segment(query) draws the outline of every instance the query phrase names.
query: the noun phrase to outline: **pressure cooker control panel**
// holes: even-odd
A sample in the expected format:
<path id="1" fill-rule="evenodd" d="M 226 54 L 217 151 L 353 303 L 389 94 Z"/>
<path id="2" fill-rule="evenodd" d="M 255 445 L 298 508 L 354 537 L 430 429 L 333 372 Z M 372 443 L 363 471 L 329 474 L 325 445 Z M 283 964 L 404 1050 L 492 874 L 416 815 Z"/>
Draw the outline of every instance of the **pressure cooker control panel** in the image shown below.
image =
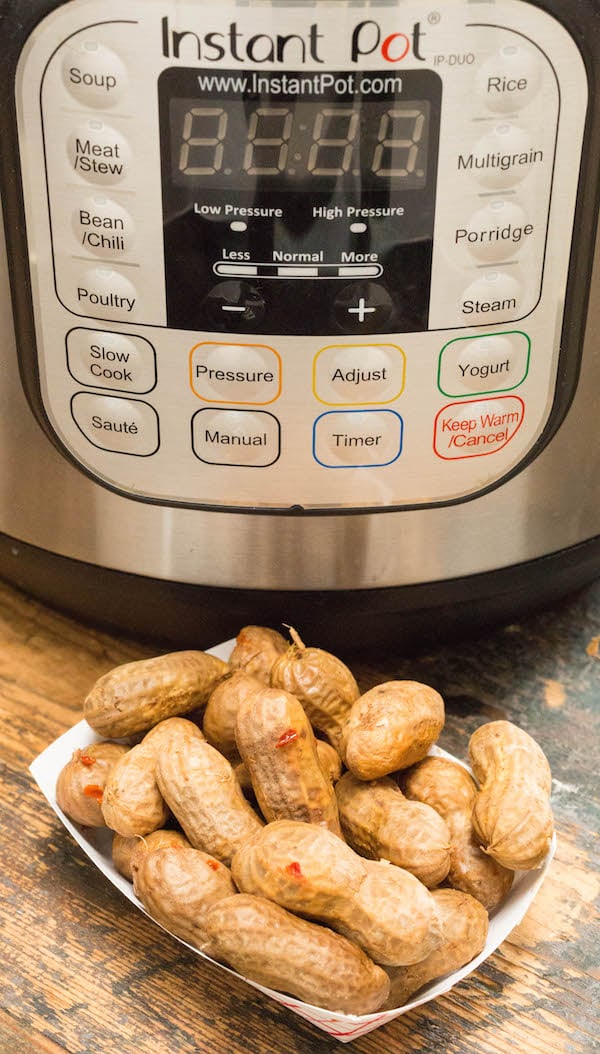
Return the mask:
<path id="1" fill-rule="evenodd" d="M 62 446 L 94 478 L 133 498 L 201 506 L 323 510 L 413 506 L 465 499 L 500 481 L 525 459 L 545 427 L 555 398 L 561 328 L 588 91 L 582 58 L 559 21 L 524 1 L 356 4 L 327 0 L 316 4 L 152 0 L 72 0 L 42 20 L 22 51 L 16 85 L 23 188 L 32 283 L 40 389 L 45 415 Z"/>

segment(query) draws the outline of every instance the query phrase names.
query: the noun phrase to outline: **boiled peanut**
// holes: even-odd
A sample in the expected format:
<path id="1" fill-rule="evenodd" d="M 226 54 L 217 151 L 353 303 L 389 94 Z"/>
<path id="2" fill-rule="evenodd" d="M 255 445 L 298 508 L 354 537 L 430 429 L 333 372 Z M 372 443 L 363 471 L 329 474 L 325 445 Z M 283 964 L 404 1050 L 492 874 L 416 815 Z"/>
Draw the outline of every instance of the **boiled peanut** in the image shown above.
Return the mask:
<path id="1" fill-rule="evenodd" d="M 290 633 L 293 643 L 275 663 L 271 671 L 271 686 L 286 690 L 300 700 L 314 729 L 324 733 L 334 747 L 338 748 L 344 723 L 352 705 L 359 695 L 359 689 L 353 674 L 342 661 L 330 653 L 315 647 L 306 647 L 296 631 L 290 627 Z"/>
<path id="2" fill-rule="evenodd" d="M 170 718 L 161 722 L 149 731 L 139 744 L 135 746 L 114 766 L 107 779 L 102 804 L 102 811 L 105 824 L 113 830 L 124 836 L 146 835 L 164 826 L 169 816 L 169 810 L 159 790 L 156 778 L 156 761 L 163 744 L 181 738 L 204 739 L 202 732 L 194 723 L 183 718 Z"/>
<path id="3" fill-rule="evenodd" d="M 99 678 L 84 701 L 84 717 L 96 732 L 109 738 L 121 738 L 149 729 L 163 719 L 189 712 L 206 703 L 210 694 L 228 670 L 228 665 L 218 658 L 200 651 L 181 651 L 121 665 Z"/>
<path id="4" fill-rule="evenodd" d="M 288 645 L 284 637 L 277 631 L 263 626 L 249 625 L 241 629 L 237 636 L 235 645 L 229 660 L 232 669 L 242 671 L 247 674 L 255 677 L 265 685 L 269 685 L 271 668 L 280 655 L 286 652 Z"/>
<path id="5" fill-rule="evenodd" d="M 105 825 L 101 805 L 108 776 L 118 760 L 127 753 L 128 747 L 113 743 L 100 742 L 81 749 L 77 749 L 59 774 L 56 786 L 56 799 L 59 806 L 66 815 L 76 823 L 91 827 L 101 827 Z"/>
<path id="6" fill-rule="evenodd" d="M 388 997 L 389 981 L 384 971 L 373 963 L 358 947 L 329 929 L 299 918 L 268 900 L 250 895 L 240 894 L 219 902 L 204 915 L 203 924 L 208 940 L 206 948 L 208 953 L 257 983 L 289 994 L 311 1004 L 333 1011 L 351 1014 L 366 1014 L 378 1010 Z"/>
<path id="7" fill-rule="evenodd" d="M 228 869 L 221 863 L 206 853 L 190 847 L 159 848 L 140 856 L 134 874 L 134 891 L 151 917 L 171 933 L 197 948 L 202 948 L 206 941 L 206 937 L 203 922 L 206 911 L 219 900 L 232 896 L 237 892 Z"/>
<path id="8" fill-rule="evenodd" d="M 256 799 L 266 820 L 289 819 L 324 825 L 339 835 L 340 829 L 336 799 L 331 782 L 324 773 L 319 762 L 315 738 L 310 723 L 300 702 L 286 691 L 265 687 L 257 692 L 248 693 L 239 705 L 236 724 L 236 740 L 239 752 L 248 770 Z"/>
<path id="9" fill-rule="evenodd" d="M 325 923 L 361 947 L 376 962 L 386 965 L 409 964 L 424 958 L 439 945 L 441 939 L 435 904 L 429 891 L 412 875 L 390 863 L 364 860 L 328 829 L 314 825 L 283 820 L 268 825 L 237 851 L 232 862 L 232 875 L 240 891 L 263 896 L 290 910 Z"/>
<path id="10" fill-rule="evenodd" d="M 532 737 L 509 721 L 495 721 L 482 726 L 472 735 L 469 745 L 469 755 L 474 774 L 480 785 L 473 812 L 473 825 L 485 852 L 503 866 L 512 870 L 530 870 L 541 866 L 549 850 L 554 828 L 550 803 L 551 775 L 549 764 L 542 750 Z"/>
<path id="11" fill-rule="evenodd" d="M 347 841 L 359 854 L 372 859 L 384 859 L 410 872 L 429 888 L 436 886 L 446 877 L 450 863 L 450 836 L 447 826 L 437 812 L 422 803 L 407 800 L 395 782 L 389 776 L 370 782 L 360 781 L 348 771 L 335 787 L 343 835 Z"/>
<path id="12" fill-rule="evenodd" d="M 323 772 L 331 783 L 335 783 L 341 776 L 342 766 L 341 760 L 335 749 L 327 742 L 320 739 L 316 739 L 316 747 L 319 763 Z M 234 772 L 244 793 L 254 794 L 252 784 L 249 772 L 246 766 L 243 762 L 239 762 L 234 768 Z"/>
<path id="13" fill-rule="evenodd" d="M 235 736 L 235 727 L 238 708 L 246 697 L 264 686 L 255 676 L 246 673 L 242 670 L 237 670 L 223 680 L 210 695 L 203 717 L 203 732 L 208 742 L 217 749 L 233 764 L 238 763 L 240 759 Z"/>
<path id="14" fill-rule="evenodd" d="M 499 904 L 511 888 L 514 873 L 503 867 L 480 849 L 480 843 L 473 829 L 472 815 L 477 793 L 477 786 L 467 770 L 462 766 L 448 759 L 429 756 L 402 775 L 402 787 L 408 798 L 432 807 L 444 819 L 450 832 L 450 866 L 447 877 L 449 885 L 474 897 L 489 911 Z"/>
<path id="15" fill-rule="evenodd" d="M 420 962 L 409 966 L 388 968 L 391 984 L 390 995 L 386 1004 L 386 1010 L 402 1006 L 424 985 L 464 966 L 484 949 L 488 931 L 488 915 L 482 904 L 468 894 L 452 889 L 441 889 L 432 891 L 441 925 L 442 935 L 441 946 Z"/>
<path id="16" fill-rule="evenodd" d="M 193 847 L 213 855 L 222 862 L 228 864 L 237 848 L 261 828 L 262 822 L 245 799 L 229 762 L 206 742 L 190 738 L 181 738 L 165 744 L 157 759 L 156 773 L 159 789 Z"/>
<path id="17" fill-rule="evenodd" d="M 119 872 L 131 882 L 134 877 L 134 872 L 142 855 L 160 848 L 189 847 L 189 842 L 181 832 L 175 830 L 159 829 L 144 837 L 138 836 L 127 837 L 115 833 L 112 842 L 112 860 L 115 867 Z"/>
<path id="18" fill-rule="evenodd" d="M 376 686 L 360 697 L 354 704 L 345 723 L 341 748 L 342 757 L 353 774 L 362 780 L 373 780 L 409 766 L 422 759 L 439 736 L 444 726 L 444 704 L 441 696 L 432 687 L 413 681 L 391 681 Z"/>

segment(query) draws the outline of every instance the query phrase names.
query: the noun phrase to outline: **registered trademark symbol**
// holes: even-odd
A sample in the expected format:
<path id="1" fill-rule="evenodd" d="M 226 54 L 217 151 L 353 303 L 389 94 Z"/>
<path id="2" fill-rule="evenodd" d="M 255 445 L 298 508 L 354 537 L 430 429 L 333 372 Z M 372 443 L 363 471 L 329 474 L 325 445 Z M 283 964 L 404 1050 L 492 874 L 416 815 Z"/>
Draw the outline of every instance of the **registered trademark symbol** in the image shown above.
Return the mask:
<path id="1" fill-rule="evenodd" d="M 441 21 L 441 16 L 439 12 L 433 10 L 428 16 L 428 22 L 431 24 L 437 24 Z"/>

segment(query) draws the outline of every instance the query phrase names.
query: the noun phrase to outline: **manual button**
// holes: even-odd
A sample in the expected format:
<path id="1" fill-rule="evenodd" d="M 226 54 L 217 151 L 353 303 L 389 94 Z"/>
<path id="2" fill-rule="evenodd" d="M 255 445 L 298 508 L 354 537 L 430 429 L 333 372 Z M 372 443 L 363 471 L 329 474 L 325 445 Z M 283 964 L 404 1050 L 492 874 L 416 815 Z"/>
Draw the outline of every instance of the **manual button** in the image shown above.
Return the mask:
<path id="1" fill-rule="evenodd" d="M 280 424 L 275 416 L 265 411 L 252 411 L 212 408 L 199 410 L 192 418 L 192 442 L 193 452 L 199 460 L 209 464 L 245 467 L 265 467 L 271 465 L 280 457 Z"/>
<path id="2" fill-rule="evenodd" d="M 157 413 L 151 405 L 141 400 L 135 400 L 78 391 L 71 399 L 71 412 L 76 425 L 88 441 L 98 448 L 117 453 L 139 456 L 148 456 L 155 453 L 159 446 L 159 421 Z"/>

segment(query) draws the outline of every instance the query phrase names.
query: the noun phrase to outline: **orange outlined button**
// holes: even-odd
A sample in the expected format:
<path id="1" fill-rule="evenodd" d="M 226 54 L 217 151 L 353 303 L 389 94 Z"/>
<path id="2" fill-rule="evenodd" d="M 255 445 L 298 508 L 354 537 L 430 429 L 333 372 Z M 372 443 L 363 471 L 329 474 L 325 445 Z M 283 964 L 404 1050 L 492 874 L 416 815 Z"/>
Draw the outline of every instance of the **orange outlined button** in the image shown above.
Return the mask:
<path id="1" fill-rule="evenodd" d="M 201 342 L 191 349 L 189 358 L 190 384 L 194 393 L 203 401 L 247 405 L 266 405 L 276 400 L 281 392 L 281 357 L 272 347 L 258 344 L 245 344 L 218 342 Z"/>
<path id="2" fill-rule="evenodd" d="M 489 455 L 499 451 L 511 441 L 523 422 L 525 407 L 523 400 L 516 396 L 504 396 L 483 400 L 451 403 L 442 408 L 435 419 L 434 434 L 434 450 L 438 457 L 449 460 Z"/>
<path id="3" fill-rule="evenodd" d="M 405 354 L 399 346 L 392 344 L 373 344 L 332 345 L 322 348 L 315 357 L 313 367 L 313 392 L 317 399 L 324 404 L 334 406 L 367 405 L 380 405 L 395 401 L 403 392 L 405 380 Z"/>

